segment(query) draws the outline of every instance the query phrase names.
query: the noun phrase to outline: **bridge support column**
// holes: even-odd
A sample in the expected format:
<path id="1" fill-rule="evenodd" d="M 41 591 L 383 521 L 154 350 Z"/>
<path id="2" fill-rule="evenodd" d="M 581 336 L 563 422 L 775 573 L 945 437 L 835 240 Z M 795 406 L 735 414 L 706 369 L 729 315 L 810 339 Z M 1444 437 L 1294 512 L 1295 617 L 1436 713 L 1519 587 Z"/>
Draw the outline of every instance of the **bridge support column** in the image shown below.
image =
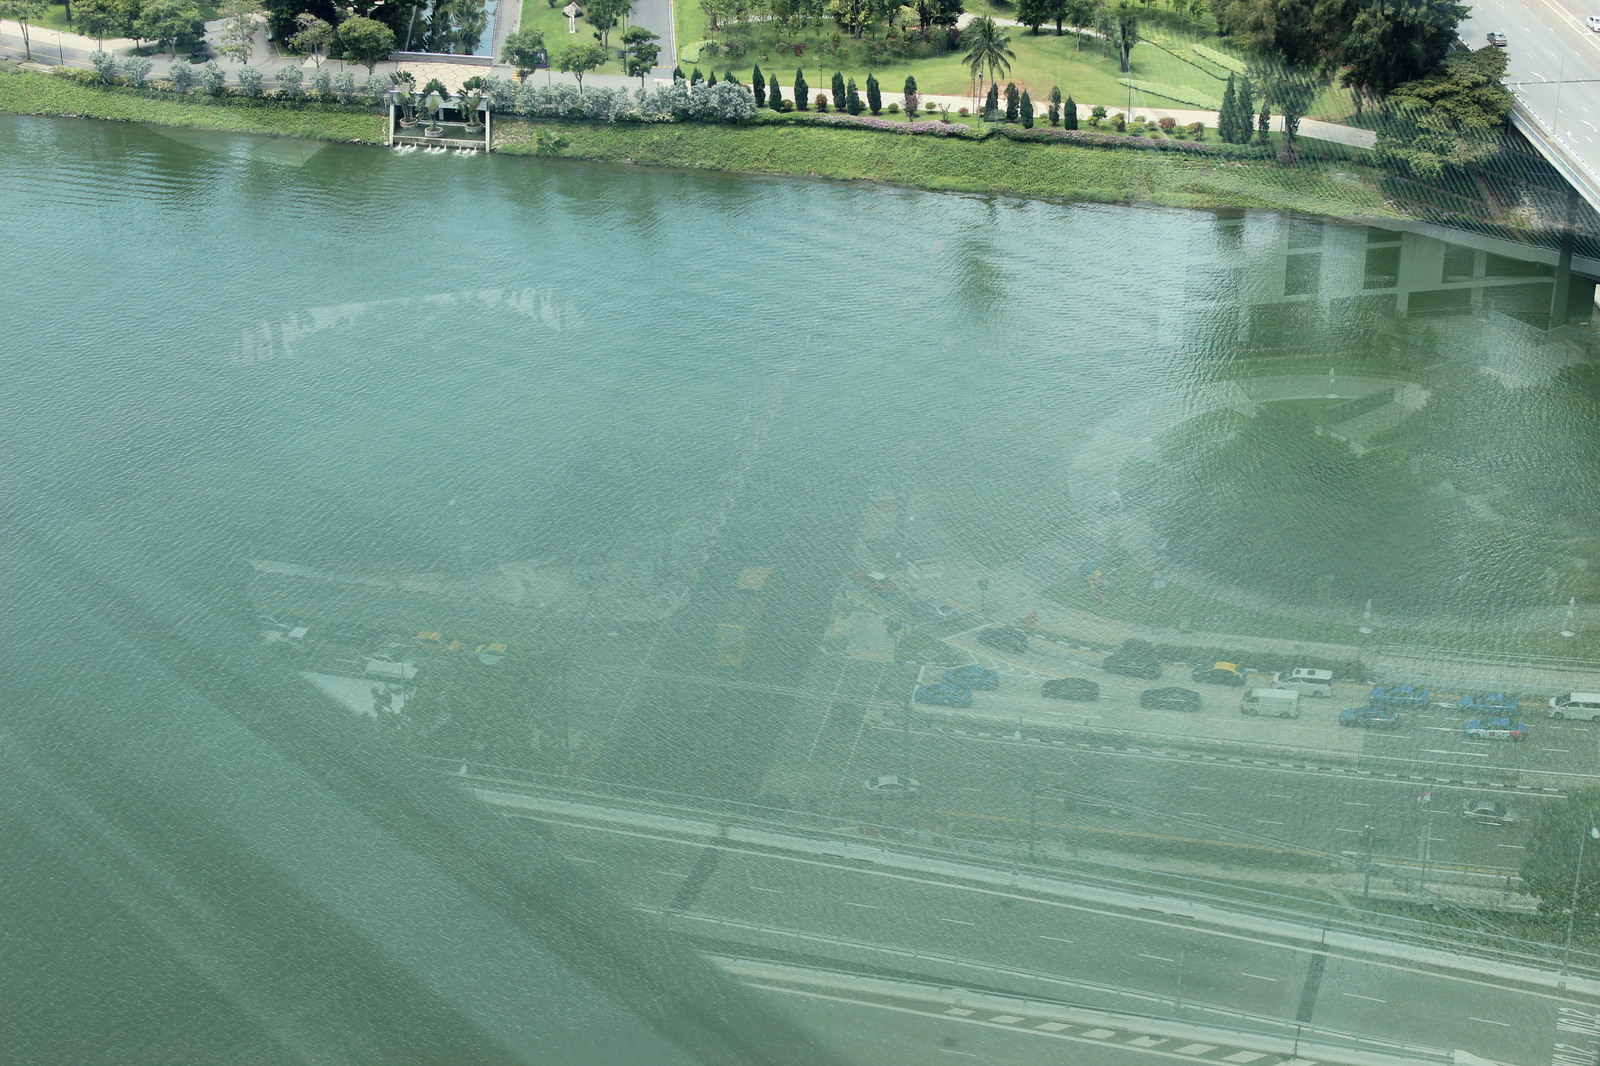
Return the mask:
<path id="1" fill-rule="evenodd" d="M 1550 330 L 1559 329 L 1567 325 L 1569 313 L 1569 301 L 1571 285 L 1574 234 L 1579 202 L 1579 194 L 1576 188 L 1569 188 L 1565 222 L 1562 230 L 1552 296 Z"/>

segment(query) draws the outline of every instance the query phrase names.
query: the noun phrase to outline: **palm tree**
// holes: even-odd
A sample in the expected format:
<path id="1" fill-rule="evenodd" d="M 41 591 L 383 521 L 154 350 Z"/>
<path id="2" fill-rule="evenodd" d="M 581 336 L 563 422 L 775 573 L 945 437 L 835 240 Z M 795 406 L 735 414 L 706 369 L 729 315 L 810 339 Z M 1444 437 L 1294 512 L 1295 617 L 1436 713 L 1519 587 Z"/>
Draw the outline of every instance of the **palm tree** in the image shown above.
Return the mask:
<path id="1" fill-rule="evenodd" d="M 972 21 L 964 31 L 962 42 L 968 49 L 963 61 L 968 65 L 972 76 L 976 76 L 981 68 L 986 68 L 992 84 L 998 75 L 1008 74 L 1015 54 L 1010 45 L 1010 36 L 1002 32 L 1001 28 L 990 16 L 980 16 Z"/>

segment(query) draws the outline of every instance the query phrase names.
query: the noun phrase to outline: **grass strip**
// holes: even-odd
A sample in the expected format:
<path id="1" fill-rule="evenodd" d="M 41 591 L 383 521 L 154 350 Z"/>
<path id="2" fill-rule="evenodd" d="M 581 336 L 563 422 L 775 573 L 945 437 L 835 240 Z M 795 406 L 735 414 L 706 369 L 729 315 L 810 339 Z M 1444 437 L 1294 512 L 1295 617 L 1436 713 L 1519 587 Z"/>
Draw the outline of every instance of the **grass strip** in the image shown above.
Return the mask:
<path id="1" fill-rule="evenodd" d="M 1217 111 L 1221 106 L 1221 101 L 1196 89 L 1135 79 L 1121 79 L 1120 84 L 1148 94 L 1162 97 L 1208 110 Z"/>
<path id="2" fill-rule="evenodd" d="M 1196 54 L 1236 74 L 1246 74 L 1246 64 L 1238 58 L 1198 43 L 1189 46 Z"/>
<path id="3" fill-rule="evenodd" d="M 1290 168 L 1269 162 L 1217 159 L 1156 152 L 1015 141 L 999 137 L 983 140 L 888 135 L 870 130 L 770 124 L 734 127 L 691 124 L 595 125 L 561 123 L 562 157 L 603 162 L 873 181 L 938 191 L 989 192 L 1044 199 L 1191 207 L 1247 207 L 1304 212 L 1334 217 L 1402 217 L 1386 206 L 1369 170 L 1360 164 L 1341 164 L 1337 170 L 1310 165 Z M 496 121 L 496 151 L 508 154 L 537 155 L 535 139 L 540 123 L 502 117 Z"/>
<path id="4" fill-rule="evenodd" d="M 318 140 L 375 144 L 384 144 L 383 118 L 370 108 L 335 109 L 316 105 L 290 106 L 260 101 L 207 97 L 191 94 L 182 98 L 155 90 L 132 90 L 125 87 L 98 87 L 79 84 L 69 78 L 0 65 L 0 111 L 47 116 L 80 117 L 181 127 L 295 137 Z"/>

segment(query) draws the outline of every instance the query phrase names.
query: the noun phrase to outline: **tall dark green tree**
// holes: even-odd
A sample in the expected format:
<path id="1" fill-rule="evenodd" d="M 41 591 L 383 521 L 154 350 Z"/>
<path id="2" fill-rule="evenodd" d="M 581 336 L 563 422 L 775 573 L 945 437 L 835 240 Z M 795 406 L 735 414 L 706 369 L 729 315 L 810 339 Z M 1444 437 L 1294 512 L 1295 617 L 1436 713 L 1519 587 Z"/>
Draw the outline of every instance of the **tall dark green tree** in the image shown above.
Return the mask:
<path id="1" fill-rule="evenodd" d="M 1300 118 L 1337 66 L 1349 23 L 1350 7 L 1335 0 L 1212 0 L 1219 28 L 1232 35 L 1240 48 L 1256 62 L 1253 68 L 1263 74 L 1262 94 L 1284 118 L 1283 158 L 1290 163 L 1296 159 L 1294 142 Z"/>
<path id="2" fill-rule="evenodd" d="M 797 69 L 793 86 L 794 102 L 797 109 L 802 111 L 807 110 L 809 103 L 809 87 L 805 80 L 803 70 Z"/>
<path id="3" fill-rule="evenodd" d="M 866 81 L 866 97 L 868 110 L 874 115 L 880 114 L 882 109 L 882 101 L 880 85 L 874 74 L 869 71 Z"/>
<path id="4" fill-rule="evenodd" d="M 832 77 L 830 87 L 831 103 L 836 107 L 842 106 L 845 101 L 846 85 L 842 73 L 836 71 Z"/>
<path id="5" fill-rule="evenodd" d="M 1006 84 L 1005 93 L 1005 103 L 1004 120 L 1009 123 L 1018 121 L 1020 100 L 1018 88 L 1014 82 Z"/>
<path id="6" fill-rule="evenodd" d="M 685 74 L 682 70 L 681 65 L 675 65 L 672 75 L 674 81 L 682 81 L 686 80 Z"/>
<path id="7" fill-rule="evenodd" d="M 1069 94 L 1063 104 L 1062 115 L 1063 128 L 1069 130 L 1079 130 L 1078 111 L 1077 106 L 1073 98 Z"/>
<path id="8" fill-rule="evenodd" d="M 689 80 L 691 85 L 697 85 L 705 82 L 705 76 L 696 65 L 692 70 Z"/>
<path id="9" fill-rule="evenodd" d="M 737 85 L 741 84 L 731 70 L 729 70 L 724 72 L 723 80 L 725 83 Z"/>
<path id="10" fill-rule="evenodd" d="M 1037 36 L 1041 25 L 1051 18 L 1050 7 L 1050 0 L 1018 0 L 1015 9 L 1016 21 L 1023 25 L 1028 27 L 1033 35 Z"/>
<path id="11" fill-rule="evenodd" d="M 1239 139 L 1240 127 L 1238 104 L 1234 75 L 1230 72 L 1218 116 L 1218 137 L 1226 143 L 1237 143 Z"/>
<path id="12" fill-rule="evenodd" d="M 920 97 L 917 84 L 914 76 L 908 75 L 905 80 L 903 88 L 903 106 L 909 117 L 915 118 L 920 105 Z"/>
<path id="13" fill-rule="evenodd" d="M 846 110 L 850 115 L 859 115 L 863 109 L 862 101 L 854 79 L 850 78 L 847 82 L 845 98 Z"/>
<path id="14" fill-rule="evenodd" d="M 758 63 L 753 67 L 752 80 L 753 94 L 758 106 L 764 102 L 765 98 L 765 80 Z"/>
<path id="15" fill-rule="evenodd" d="M 1270 145 L 1270 124 L 1272 116 L 1271 107 L 1264 101 L 1257 120 L 1257 142 L 1262 145 Z"/>
<path id="16" fill-rule="evenodd" d="M 1025 89 L 1021 95 L 1019 107 L 1019 114 L 1021 125 L 1026 129 L 1034 128 L 1034 107 L 1029 93 Z"/>
<path id="17" fill-rule="evenodd" d="M 983 116 L 983 120 L 987 122 L 993 122 L 998 120 L 1000 115 L 998 89 L 997 85 L 991 82 L 985 98 Z"/>
<path id="18" fill-rule="evenodd" d="M 1525 854 L 1520 872 L 1525 891 L 1539 898 L 1539 912 L 1546 914 L 1569 914 L 1591 928 L 1600 910 L 1600 841 L 1590 831 L 1600 829 L 1600 788 L 1570 790 L 1565 800 L 1538 803 L 1525 843 Z M 1583 863 L 1581 871 L 1578 865 L 1581 848 Z"/>
<path id="19" fill-rule="evenodd" d="M 781 109 L 782 100 L 781 89 L 777 79 L 775 76 L 768 81 L 768 98 L 767 103 L 770 108 L 776 111 Z"/>
<path id="20" fill-rule="evenodd" d="M 1060 125 L 1061 117 L 1062 92 L 1059 86 L 1053 85 L 1049 93 L 1048 116 L 1050 124 L 1054 127 Z"/>
<path id="21" fill-rule="evenodd" d="M 1405 82 L 1416 80 L 1436 70 L 1444 60 L 1469 9 L 1454 0 L 1377 0 L 1357 6 L 1342 40 L 1339 57 L 1341 83 L 1350 89 L 1359 111 L 1365 99 L 1381 99 Z"/>
<path id="22" fill-rule="evenodd" d="M 1239 136 L 1238 143 L 1246 144 L 1250 143 L 1252 128 L 1256 114 L 1251 83 L 1249 77 L 1242 77 L 1240 81 L 1237 98 L 1236 111 L 1239 121 Z"/>

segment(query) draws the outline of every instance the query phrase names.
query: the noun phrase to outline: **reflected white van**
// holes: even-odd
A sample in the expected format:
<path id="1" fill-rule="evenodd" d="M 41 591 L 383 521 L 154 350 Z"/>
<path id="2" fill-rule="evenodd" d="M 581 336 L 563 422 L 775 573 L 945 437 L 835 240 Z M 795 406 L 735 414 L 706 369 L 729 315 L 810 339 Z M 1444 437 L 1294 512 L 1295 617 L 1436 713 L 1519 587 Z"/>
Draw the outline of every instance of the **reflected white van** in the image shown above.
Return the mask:
<path id="1" fill-rule="evenodd" d="M 1274 675 L 1274 686 L 1280 688 L 1293 688 L 1313 697 L 1331 697 L 1333 674 L 1327 670 L 1304 668 L 1296 668 Z"/>
<path id="2" fill-rule="evenodd" d="M 1600 693 L 1590 692 L 1571 692 L 1553 697 L 1549 702 L 1548 716 L 1556 719 L 1569 718 L 1584 718 L 1600 722 Z"/>
<path id="3" fill-rule="evenodd" d="M 1240 709 L 1242 714 L 1249 716 L 1268 716 L 1288 719 L 1300 717 L 1300 692 L 1294 689 L 1278 688 L 1255 688 L 1247 690 L 1241 700 Z"/>

